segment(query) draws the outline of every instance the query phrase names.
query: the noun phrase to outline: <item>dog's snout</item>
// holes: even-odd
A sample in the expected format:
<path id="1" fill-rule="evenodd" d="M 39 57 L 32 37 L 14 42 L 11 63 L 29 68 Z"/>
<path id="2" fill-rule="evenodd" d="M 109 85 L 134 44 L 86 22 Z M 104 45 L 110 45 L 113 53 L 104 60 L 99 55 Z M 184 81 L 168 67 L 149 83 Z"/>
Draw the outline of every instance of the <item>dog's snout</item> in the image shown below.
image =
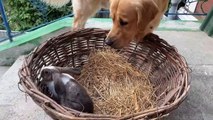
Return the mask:
<path id="1" fill-rule="evenodd" d="M 110 46 L 112 46 L 114 42 L 113 41 L 112 39 L 108 38 L 107 37 L 105 43 Z"/>

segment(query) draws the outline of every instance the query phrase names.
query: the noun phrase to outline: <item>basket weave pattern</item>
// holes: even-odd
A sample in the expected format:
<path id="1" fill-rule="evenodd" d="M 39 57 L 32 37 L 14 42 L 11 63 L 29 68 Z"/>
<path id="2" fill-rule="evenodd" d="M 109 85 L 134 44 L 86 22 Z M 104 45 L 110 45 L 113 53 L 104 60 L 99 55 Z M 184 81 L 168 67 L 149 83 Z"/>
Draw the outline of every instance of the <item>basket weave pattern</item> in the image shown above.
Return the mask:
<path id="1" fill-rule="evenodd" d="M 161 39 L 155 34 L 151 34 L 144 38 L 144 41 L 137 44 L 133 43 L 127 48 L 123 49 L 122 51 L 125 56 L 128 60 L 132 64 L 144 72 L 150 73 L 149 79 L 154 86 L 159 88 L 158 89 L 155 94 L 157 95 L 157 103 L 158 107 L 130 115 L 122 116 L 117 116 L 103 115 L 82 113 L 68 108 L 63 107 L 58 104 L 40 91 L 39 85 L 41 79 L 40 75 L 40 71 L 43 66 L 53 65 L 56 66 L 66 66 L 77 67 L 81 66 L 87 62 L 89 53 L 91 49 L 102 49 L 105 45 L 104 41 L 108 30 L 95 29 L 89 28 L 91 29 L 85 29 L 74 32 L 68 32 L 53 38 L 47 41 L 38 47 L 28 56 L 25 59 L 22 67 L 19 71 L 20 83 L 24 89 L 25 92 L 50 116 L 55 119 L 92 119 L 96 120 L 101 119 L 101 120 L 110 119 L 152 119 L 164 117 L 168 115 L 173 109 L 177 108 L 180 103 L 184 100 L 188 92 L 190 86 L 188 79 L 188 67 L 186 62 L 184 58 L 180 55 L 178 53 L 174 47 L 169 45 L 168 43 Z"/>

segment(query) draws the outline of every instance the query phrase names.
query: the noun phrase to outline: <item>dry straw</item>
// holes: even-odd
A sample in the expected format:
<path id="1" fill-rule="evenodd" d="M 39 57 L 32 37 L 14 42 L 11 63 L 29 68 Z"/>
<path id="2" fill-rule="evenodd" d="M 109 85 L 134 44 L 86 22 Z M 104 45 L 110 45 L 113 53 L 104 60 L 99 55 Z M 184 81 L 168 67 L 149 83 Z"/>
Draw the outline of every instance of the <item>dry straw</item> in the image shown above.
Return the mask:
<path id="1" fill-rule="evenodd" d="M 155 101 L 154 89 L 152 85 L 148 79 L 148 76 L 134 67 L 129 63 L 127 61 L 122 55 L 116 52 L 112 49 L 106 49 L 100 50 L 92 50 L 88 59 L 88 63 L 83 66 L 82 72 L 79 78 L 80 83 L 89 91 L 90 97 L 91 95 L 95 104 L 95 113 L 101 114 L 114 115 L 118 115 L 118 116 L 131 114 L 146 110 L 147 109 L 154 108 L 156 104 Z"/>

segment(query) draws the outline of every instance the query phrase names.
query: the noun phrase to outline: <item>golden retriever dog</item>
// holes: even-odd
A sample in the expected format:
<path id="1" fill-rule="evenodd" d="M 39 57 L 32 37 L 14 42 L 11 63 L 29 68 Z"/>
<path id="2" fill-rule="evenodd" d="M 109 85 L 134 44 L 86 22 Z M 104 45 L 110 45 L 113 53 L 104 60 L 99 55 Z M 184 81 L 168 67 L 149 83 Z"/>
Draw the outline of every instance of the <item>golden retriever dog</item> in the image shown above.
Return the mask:
<path id="1" fill-rule="evenodd" d="M 169 0 L 72 0 L 73 9 L 74 15 L 74 20 L 73 29 L 77 29 L 84 28 L 86 21 L 92 16 L 99 10 L 102 8 L 109 8 L 110 10 L 110 15 L 112 19 L 113 23 L 113 27 L 112 28 L 107 36 L 106 43 L 107 44 L 112 47 L 117 49 L 122 48 L 128 46 L 130 42 L 134 40 L 134 41 L 138 42 L 142 40 L 148 33 L 152 33 L 155 28 L 157 28 L 164 13 L 167 9 L 168 4 Z M 69 0 L 42 0 L 45 2 L 51 5 L 59 7 L 69 2 Z"/>

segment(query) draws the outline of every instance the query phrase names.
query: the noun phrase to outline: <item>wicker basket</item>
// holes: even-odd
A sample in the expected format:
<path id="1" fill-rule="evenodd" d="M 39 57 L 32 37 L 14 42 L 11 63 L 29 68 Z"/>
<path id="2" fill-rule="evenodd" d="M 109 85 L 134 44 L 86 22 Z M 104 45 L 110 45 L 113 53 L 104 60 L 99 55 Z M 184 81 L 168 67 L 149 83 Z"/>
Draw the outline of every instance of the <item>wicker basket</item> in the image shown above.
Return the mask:
<path id="1" fill-rule="evenodd" d="M 40 79 L 40 71 L 43 66 L 53 65 L 60 66 L 71 66 L 76 67 L 81 66 L 86 63 L 91 49 L 95 48 L 100 49 L 105 46 L 104 40 L 108 31 L 99 29 L 84 29 L 79 31 L 73 32 L 68 32 L 53 38 L 47 41 L 38 47 L 27 57 L 26 57 L 22 67 L 19 72 L 20 82 L 26 93 L 50 116 L 55 119 L 92 119 L 96 120 L 101 119 L 101 120 L 110 119 L 156 119 L 164 117 L 168 115 L 173 109 L 177 108 L 180 103 L 184 100 L 188 92 L 190 86 L 188 79 L 188 67 L 186 62 L 182 56 L 178 54 L 175 48 L 154 34 L 150 34 L 145 38 L 143 42 L 137 44 L 131 43 L 130 47 L 123 49 L 123 53 L 133 65 L 144 71 L 148 71 L 152 74 L 149 78 L 152 84 L 159 87 L 159 88 L 155 94 L 157 95 L 158 99 L 157 101 L 158 107 L 137 113 L 125 116 L 117 116 L 103 115 L 82 113 L 71 109 L 62 107 L 44 94 L 40 91 L 38 87 Z"/>

